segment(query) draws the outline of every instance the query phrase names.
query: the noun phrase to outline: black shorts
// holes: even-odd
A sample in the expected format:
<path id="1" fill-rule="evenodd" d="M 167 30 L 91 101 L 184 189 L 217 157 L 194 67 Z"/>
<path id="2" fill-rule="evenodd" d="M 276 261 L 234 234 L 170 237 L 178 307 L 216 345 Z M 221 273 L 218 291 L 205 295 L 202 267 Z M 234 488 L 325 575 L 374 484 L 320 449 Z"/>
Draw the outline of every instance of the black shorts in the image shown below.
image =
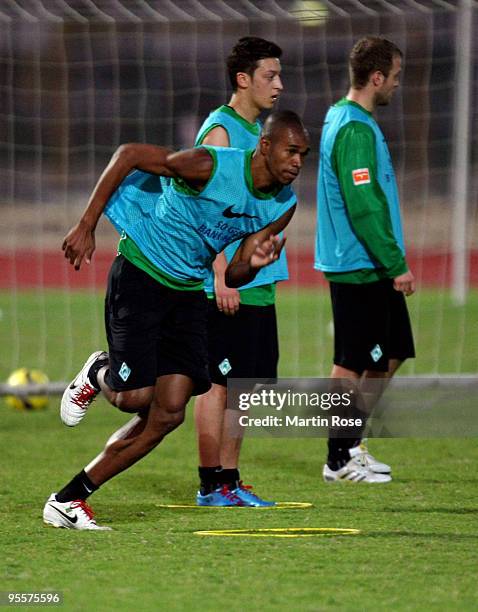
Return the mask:
<path id="1" fill-rule="evenodd" d="M 385 279 L 377 282 L 362 284 L 354 284 L 330 282 L 330 286 L 335 333 L 334 348 L 334 364 L 361 374 L 365 370 L 387 372 L 389 359 L 404 360 L 415 356 L 413 337 L 404 294 L 393 289 L 393 279 Z"/>
<path id="2" fill-rule="evenodd" d="M 212 382 L 227 387 L 227 378 L 276 378 L 279 355 L 276 314 L 274 305 L 262 306 L 240 305 L 239 309 L 233 316 L 228 316 L 218 310 L 215 299 L 210 299 L 208 307 L 208 342 L 210 375 Z"/>
<path id="3" fill-rule="evenodd" d="M 210 387 L 207 357 L 207 299 L 203 291 L 179 291 L 167 288 L 119 254 L 113 263 L 109 274 L 105 308 L 105 323 L 109 348 L 110 367 L 107 382 L 114 391 L 126 391 L 154 385 L 157 377 L 169 374 L 183 374 L 194 380 L 195 388 L 193 394 L 205 393 Z"/>

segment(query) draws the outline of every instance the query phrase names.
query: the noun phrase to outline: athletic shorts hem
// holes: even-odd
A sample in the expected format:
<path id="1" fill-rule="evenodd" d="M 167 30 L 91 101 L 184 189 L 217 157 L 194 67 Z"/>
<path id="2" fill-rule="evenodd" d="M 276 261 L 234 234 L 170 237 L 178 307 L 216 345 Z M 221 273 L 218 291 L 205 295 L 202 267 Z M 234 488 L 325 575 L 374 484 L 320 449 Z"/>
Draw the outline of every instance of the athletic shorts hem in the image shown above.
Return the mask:
<path id="1" fill-rule="evenodd" d="M 381 372 L 385 373 L 388 372 L 388 366 L 383 365 L 379 364 L 373 364 L 368 363 L 365 365 L 360 365 L 356 363 L 352 363 L 345 360 L 334 360 L 334 365 L 341 367 L 354 372 L 360 375 L 365 371 L 370 371 Z"/>
<path id="2" fill-rule="evenodd" d="M 176 374 L 180 374 L 189 377 L 195 385 L 191 396 L 205 394 L 211 387 L 211 382 L 210 380 L 183 370 L 181 371 L 175 371 L 171 370 L 158 373 L 157 377 L 153 382 L 144 381 L 144 385 L 141 380 L 134 384 L 128 384 L 127 382 L 119 381 L 113 381 L 109 373 L 105 376 L 105 381 L 109 388 L 116 393 L 134 391 L 149 387 L 154 388 L 157 379 L 161 376 Z"/>

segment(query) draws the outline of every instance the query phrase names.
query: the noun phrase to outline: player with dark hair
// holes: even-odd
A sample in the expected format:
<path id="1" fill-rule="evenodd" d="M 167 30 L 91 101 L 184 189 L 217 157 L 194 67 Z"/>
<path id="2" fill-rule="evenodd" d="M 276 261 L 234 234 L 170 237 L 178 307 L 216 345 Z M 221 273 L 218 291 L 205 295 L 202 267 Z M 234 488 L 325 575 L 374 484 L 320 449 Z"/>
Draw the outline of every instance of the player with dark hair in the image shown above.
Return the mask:
<path id="1" fill-rule="evenodd" d="M 199 505 L 240 505 L 263 506 L 274 504 L 263 500 L 242 483 L 238 467 L 242 440 L 233 424 L 235 420 L 227 408 L 227 378 L 276 378 L 279 353 L 275 301 L 275 284 L 288 278 L 285 248 L 278 260 L 258 273 L 253 281 L 236 290 L 225 286 L 224 272 L 240 243 L 235 242 L 218 255 L 205 285 L 209 299 L 208 310 L 208 340 L 210 371 L 212 386 L 208 392 L 197 397 L 195 404 L 195 419 L 198 439 L 200 488 L 196 498 Z M 238 41 L 227 60 L 233 91 L 230 101 L 212 112 L 199 129 L 196 143 L 250 150 L 256 148 L 262 126 L 258 120 L 259 112 L 272 108 L 282 90 L 280 57 L 283 51 L 275 44 L 257 37 L 245 37 Z"/>
<path id="2" fill-rule="evenodd" d="M 280 72 L 280 65 L 275 62 L 264 62 L 263 60 L 279 59 L 282 54 L 281 48 L 276 44 L 261 38 L 248 36 L 241 38 L 232 50 L 226 61 L 229 78 L 234 93 L 247 84 L 247 80 L 243 76 L 244 74 L 249 76 L 251 84 L 254 80 L 263 76 L 271 82 Z M 261 110 L 264 108 L 271 108 L 273 103 L 269 102 L 261 105 Z M 274 73 L 273 75 L 267 74 L 269 64 Z M 279 81 L 277 87 L 280 91 L 282 88 Z M 253 86 L 252 94 L 256 93 Z M 261 88 L 260 82 L 256 88 Z M 267 99 L 267 94 L 263 99 Z M 256 73 L 259 68 L 260 72 Z"/>
<path id="3" fill-rule="evenodd" d="M 365 37 L 357 42 L 351 51 L 349 64 L 351 86 L 346 97 L 330 108 L 325 119 L 321 140 L 318 186 L 318 215 L 315 268 L 323 271 L 330 284 L 335 333 L 334 362 L 331 378 L 354 380 L 362 392 L 366 414 L 370 412 L 387 383 L 404 360 L 415 355 L 410 321 L 404 297 L 415 292 L 415 280 L 406 263 L 397 186 L 389 151 L 382 133 L 372 114 L 379 105 L 388 105 L 399 82 L 403 54 L 392 42 L 378 37 Z M 376 460 L 361 439 L 361 432 L 354 431 L 351 437 L 342 437 L 343 431 L 329 433 L 328 458 L 323 470 L 324 481 L 350 480 L 356 482 L 387 482 L 391 480 L 389 466 Z"/>
<path id="4" fill-rule="evenodd" d="M 102 211 L 122 233 L 117 255 L 109 275 L 105 314 L 109 353 L 94 352 L 64 393 L 61 404 L 61 418 L 66 425 L 75 426 L 81 421 L 92 402 L 101 391 L 113 406 L 137 416 L 110 437 L 102 453 L 57 493 L 51 494 L 44 508 L 43 521 L 58 527 L 89 530 L 103 529 L 97 525 L 86 499 L 104 483 L 131 466 L 157 446 L 164 437 L 183 422 L 186 405 L 191 395 L 205 392 L 210 386 L 207 360 L 206 329 L 207 304 L 202 285 L 214 255 L 235 239 L 244 239 L 226 271 L 227 284 L 237 286 L 251 281 L 260 269 L 277 259 L 285 241 L 276 236 L 290 221 L 296 207 L 296 196 L 289 186 L 299 173 L 303 160 L 309 149 L 308 137 L 300 118 L 290 111 L 269 116 L 255 152 L 205 146 L 174 153 L 167 149 L 150 145 L 124 145 L 118 149 L 100 179 L 78 224 L 69 231 L 63 243 L 66 258 L 79 270 L 84 259 L 89 262 L 95 247 L 94 232 Z M 171 181 L 161 182 L 161 177 L 169 177 Z"/>

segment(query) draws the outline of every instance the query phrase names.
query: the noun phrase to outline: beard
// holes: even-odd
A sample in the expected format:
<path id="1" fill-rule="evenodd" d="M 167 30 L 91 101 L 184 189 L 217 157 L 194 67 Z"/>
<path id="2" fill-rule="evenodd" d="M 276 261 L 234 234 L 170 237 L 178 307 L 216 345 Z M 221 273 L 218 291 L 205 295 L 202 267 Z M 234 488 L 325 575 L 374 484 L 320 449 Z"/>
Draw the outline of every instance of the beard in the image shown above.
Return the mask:
<path id="1" fill-rule="evenodd" d="M 394 91 L 393 89 L 391 92 L 386 95 L 380 93 L 376 94 L 375 103 L 376 106 L 384 106 L 388 105 L 391 101 Z"/>
<path id="2" fill-rule="evenodd" d="M 389 104 L 391 99 L 391 96 L 387 97 L 379 96 L 377 96 L 376 101 L 376 106 L 385 106 Z"/>

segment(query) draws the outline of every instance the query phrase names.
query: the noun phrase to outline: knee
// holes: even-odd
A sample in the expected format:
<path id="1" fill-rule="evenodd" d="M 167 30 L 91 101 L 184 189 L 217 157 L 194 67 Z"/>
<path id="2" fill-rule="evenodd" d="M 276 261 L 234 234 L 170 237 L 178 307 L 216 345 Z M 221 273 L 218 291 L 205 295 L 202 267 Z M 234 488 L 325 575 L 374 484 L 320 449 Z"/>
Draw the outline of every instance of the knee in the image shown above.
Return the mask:
<path id="1" fill-rule="evenodd" d="M 185 418 L 185 411 L 186 407 L 184 403 L 180 401 L 176 402 L 170 401 L 166 404 L 158 404 L 153 400 L 151 407 L 152 412 L 154 415 L 154 421 L 157 426 L 155 429 L 157 430 L 159 436 L 168 434 L 182 424 Z"/>
<path id="2" fill-rule="evenodd" d="M 211 388 L 205 393 L 201 395 L 197 396 L 195 403 L 196 408 L 202 410 L 207 410 L 212 401 L 216 405 L 225 405 L 227 401 L 227 387 L 214 383 L 212 383 Z"/>
<path id="3" fill-rule="evenodd" d="M 176 412 L 171 414 L 168 418 L 168 425 L 169 431 L 171 431 L 182 425 L 185 419 L 185 407 L 183 407 L 182 410 Z"/>
<path id="4" fill-rule="evenodd" d="M 148 409 L 151 403 L 153 396 L 152 390 L 139 389 L 139 390 L 117 392 L 114 404 L 120 410 L 127 413 L 136 413 Z"/>
<path id="5" fill-rule="evenodd" d="M 164 437 L 173 431 L 183 423 L 185 412 L 180 412 L 162 414 L 160 418 L 155 419 L 154 425 L 152 423 L 142 435 L 142 443 L 147 453 L 154 448 L 161 442 Z"/>
<path id="6" fill-rule="evenodd" d="M 178 427 L 184 422 L 185 416 L 185 405 L 170 405 L 165 409 L 161 410 L 160 420 L 166 433 L 168 433 L 172 431 Z"/>

